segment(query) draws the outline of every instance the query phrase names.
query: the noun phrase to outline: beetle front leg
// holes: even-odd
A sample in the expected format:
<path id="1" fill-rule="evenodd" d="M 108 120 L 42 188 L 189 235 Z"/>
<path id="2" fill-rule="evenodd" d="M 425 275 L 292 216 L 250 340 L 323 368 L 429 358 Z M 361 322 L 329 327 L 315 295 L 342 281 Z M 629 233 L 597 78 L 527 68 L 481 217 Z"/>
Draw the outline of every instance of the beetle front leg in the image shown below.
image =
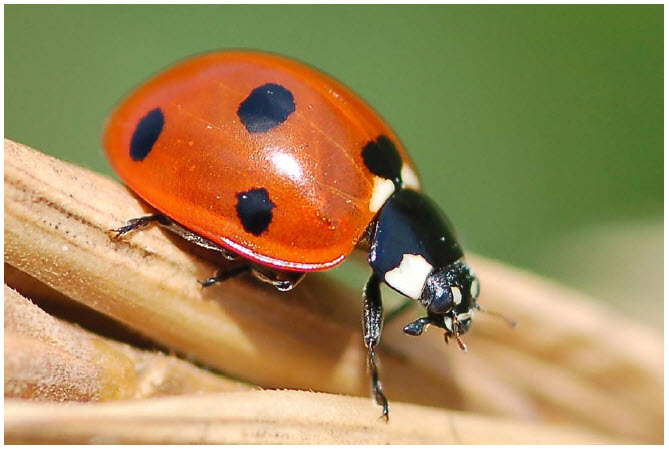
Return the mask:
<path id="1" fill-rule="evenodd" d="M 383 410 L 383 416 L 387 422 L 389 418 L 388 414 L 389 412 L 388 402 L 381 385 L 376 361 L 375 348 L 380 341 L 383 322 L 383 308 L 380 287 L 380 280 L 378 276 L 373 273 L 366 284 L 363 293 L 364 308 L 363 313 L 363 331 L 365 344 L 368 349 L 368 355 L 367 362 L 371 377 L 372 391 L 378 405 L 382 406 Z"/>

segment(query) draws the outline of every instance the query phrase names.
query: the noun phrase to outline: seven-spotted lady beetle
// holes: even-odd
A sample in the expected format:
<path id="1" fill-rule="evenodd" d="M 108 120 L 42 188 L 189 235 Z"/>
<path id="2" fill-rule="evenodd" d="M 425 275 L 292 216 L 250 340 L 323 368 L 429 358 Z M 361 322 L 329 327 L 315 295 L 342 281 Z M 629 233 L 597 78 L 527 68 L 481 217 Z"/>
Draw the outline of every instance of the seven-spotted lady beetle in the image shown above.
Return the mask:
<path id="1" fill-rule="evenodd" d="M 374 351 L 380 340 L 383 320 L 380 283 L 424 305 L 427 314 L 403 328 L 408 335 L 420 335 L 429 324 L 441 328 L 464 349 L 460 336 L 469 330 L 479 291 L 479 281 L 463 259 L 463 251 L 447 218 L 421 190 L 417 171 L 397 136 L 373 109 L 339 82 L 308 66 L 280 56 L 252 51 L 225 51 L 198 56 L 172 67 L 141 86 L 116 108 L 106 127 L 103 144 L 114 168 L 129 187 L 159 212 L 133 221 L 115 231 L 120 235 L 155 222 L 204 247 L 219 250 L 230 259 L 238 259 L 242 264 L 203 282 L 205 286 L 248 271 L 281 290 L 291 290 L 307 272 L 326 270 L 342 262 L 357 245 L 368 249 L 372 274 L 364 289 L 363 327 L 374 396 L 388 418 L 388 404 L 379 380 Z"/>

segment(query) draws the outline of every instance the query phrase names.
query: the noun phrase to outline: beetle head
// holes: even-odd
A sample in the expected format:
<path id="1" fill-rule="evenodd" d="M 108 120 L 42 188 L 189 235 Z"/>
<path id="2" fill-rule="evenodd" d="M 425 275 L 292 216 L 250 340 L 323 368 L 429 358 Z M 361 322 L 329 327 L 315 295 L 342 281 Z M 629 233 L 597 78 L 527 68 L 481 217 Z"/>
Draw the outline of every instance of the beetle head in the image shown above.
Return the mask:
<path id="1" fill-rule="evenodd" d="M 464 261 L 460 260 L 445 268 L 433 271 L 427 278 L 420 299 L 421 303 L 427 308 L 427 316 L 419 319 L 409 324 L 404 328 L 404 332 L 411 335 L 421 335 L 427 325 L 433 325 L 445 330 L 445 339 L 452 338 L 456 339 L 461 349 L 466 351 L 466 347 L 459 337 L 464 334 L 471 328 L 473 310 L 479 308 L 476 303 L 479 293 L 479 282 L 475 275 Z"/>

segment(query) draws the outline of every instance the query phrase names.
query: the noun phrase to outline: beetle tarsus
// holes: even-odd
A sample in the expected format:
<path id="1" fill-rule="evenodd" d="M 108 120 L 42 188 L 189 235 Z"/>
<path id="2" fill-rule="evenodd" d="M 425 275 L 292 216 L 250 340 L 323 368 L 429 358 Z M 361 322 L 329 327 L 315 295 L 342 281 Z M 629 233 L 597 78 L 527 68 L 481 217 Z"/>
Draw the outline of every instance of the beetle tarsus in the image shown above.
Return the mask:
<path id="1" fill-rule="evenodd" d="M 372 383 L 372 390 L 377 404 L 382 407 L 382 416 L 387 423 L 389 419 L 389 406 L 388 401 L 383 391 L 379 376 L 378 369 L 376 362 L 376 358 L 373 345 L 368 348 L 368 367 L 370 372 Z"/>

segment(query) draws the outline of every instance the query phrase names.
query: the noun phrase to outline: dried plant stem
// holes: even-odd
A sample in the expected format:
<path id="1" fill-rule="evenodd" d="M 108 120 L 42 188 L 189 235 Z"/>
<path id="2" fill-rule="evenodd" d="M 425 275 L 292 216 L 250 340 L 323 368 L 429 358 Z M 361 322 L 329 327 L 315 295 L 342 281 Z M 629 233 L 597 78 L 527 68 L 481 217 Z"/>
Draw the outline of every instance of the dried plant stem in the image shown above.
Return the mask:
<path id="1" fill-rule="evenodd" d="M 451 413 L 432 408 L 396 403 L 393 409 L 393 419 L 387 424 L 378 418 L 378 408 L 366 399 L 298 391 L 259 391 L 208 395 L 204 397 L 177 397 L 129 402 L 118 402 L 95 405 L 50 404 L 13 401 L 5 401 L 5 430 L 7 443 L 148 443 L 337 444 L 480 444 L 491 443 L 538 444 L 543 443 L 564 444 L 613 443 L 609 439 L 589 433 L 559 426 L 532 425 L 516 421 L 486 418 L 464 413 Z"/>
<path id="2" fill-rule="evenodd" d="M 253 387 L 225 379 L 172 356 L 166 356 L 160 353 L 143 351 L 100 337 L 50 316 L 16 292 L 5 286 L 4 294 L 5 354 L 5 396 L 58 401 L 104 401 L 134 398 L 145 398 L 162 395 L 239 390 L 249 390 Z"/>

